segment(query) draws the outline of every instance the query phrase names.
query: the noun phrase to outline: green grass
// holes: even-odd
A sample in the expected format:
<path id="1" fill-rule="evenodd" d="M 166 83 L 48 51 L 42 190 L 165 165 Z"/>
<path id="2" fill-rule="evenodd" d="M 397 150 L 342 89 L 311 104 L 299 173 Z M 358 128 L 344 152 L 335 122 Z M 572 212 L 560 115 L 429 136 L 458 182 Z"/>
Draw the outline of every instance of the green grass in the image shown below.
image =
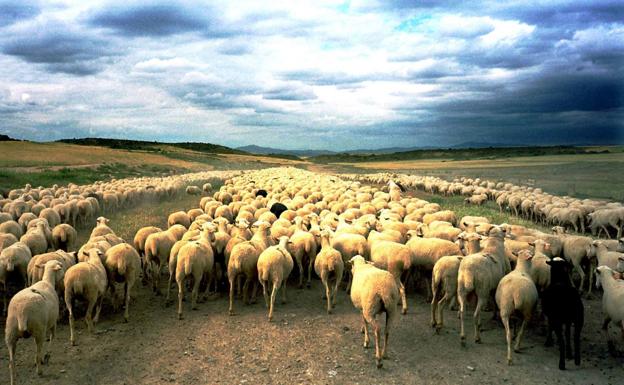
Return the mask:
<path id="1" fill-rule="evenodd" d="M 198 208 L 201 197 L 197 196 L 192 196 L 182 192 L 173 199 L 161 201 L 147 201 L 105 216 L 110 220 L 109 226 L 114 230 L 116 234 L 122 238 L 127 242 L 132 244 L 136 232 L 141 228 L 147 226 L 155 226 L 159 227 L 163 230 L 167 228 L 167 218 L 170 213 L 182 210 L 187 211 L 193 208 Z M 91 231 L 91 227 L 84 229 L 79 229 L 78 245 L 84 244 L 88 239 Z M 221 183 L 212 183 L 214 191 L 220 189 Z"/>
<path id="2" fill-rule="evenodd" d="M 74 183 L 80 185 L 92 183 L 99 180 L 106 180 L 133 177 L 177 174 L 190 171 L 183 168 L 178 167 L 149 164 L 133 166 L 120 163 L 107 163 L 94 167 L 66 167 L 53 170 L 44 168 L 42 171 L 30 172 L 19 172 L 5 169 L 0 171 L 0 190 L 6 190 L 22 186 L 28 183 L 34 186 L 51 186 L 54 184 L 65 185 L 69 183 Z"/>
<path id="3" fill-rule="evenodd" d="M 451 210 L 455 212 L 458 220 L 467 215 L 474 216 L 483 216 L 489 219 L 491 223 L 498 224 L 505 223 L 524 226 L 537 229 L 544 232 L 550 233 L 550 229 L 541 225 L 515 216 L 507 212 L 501 213 L 495 202 L 489 201 L 485 204 L 481 206 L 463 204 L 465 196 L 453 196 L 449 197 L 438 195 L 429 194 L 422 191 L 414 191 L 414 196 L 428 201 L 432 203 L 438 203 L 444 210 Z"/>

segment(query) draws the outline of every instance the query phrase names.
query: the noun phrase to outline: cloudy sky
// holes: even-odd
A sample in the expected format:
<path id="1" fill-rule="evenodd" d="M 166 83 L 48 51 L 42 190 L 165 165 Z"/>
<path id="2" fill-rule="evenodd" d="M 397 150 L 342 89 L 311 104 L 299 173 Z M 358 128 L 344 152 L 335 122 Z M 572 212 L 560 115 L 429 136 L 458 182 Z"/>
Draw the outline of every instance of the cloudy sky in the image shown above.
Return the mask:
<path id="1" fill-rule="evenodd" d="M 171 141 L 202 141 L 234 146 L 253 144 L 293 149 L 344 149 L 425 146 L 449 146 L 468 141 L 498 143 L 541 144 L 624 143 L 624 3 L 620 0 L 470 1 L 458 6 L 456 1 L 339 1 L 323 0 L 282 2 L 270 1 L 171 2 L 123 1 L 60 1 L 0 0 L 0 132 L 14 137 L 43 141 L 77 137 L 107 137 Z"/>

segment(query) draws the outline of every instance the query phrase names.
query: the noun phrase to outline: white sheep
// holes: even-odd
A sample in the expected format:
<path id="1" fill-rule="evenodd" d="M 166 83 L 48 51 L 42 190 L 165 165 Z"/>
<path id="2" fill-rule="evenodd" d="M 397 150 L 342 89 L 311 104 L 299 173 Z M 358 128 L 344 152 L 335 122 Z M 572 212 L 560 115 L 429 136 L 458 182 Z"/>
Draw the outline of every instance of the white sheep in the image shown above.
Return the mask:
<path id="1" fill-rule="evenodd" d="M 21 338 L 26 338 L 32 335 L 35 340 L 37 348 L 35 359 L 36 371 L 39 376 L 42 372 L 40 364 L 47 364 L 50 356 L 51 345 L 56 333 L 56 327 L 59 311 L 59 299 L 55 289 L 56 274 L 62 270 L 62 264 L 57 261 L 50 261 L 45 264 L 44 276 L 42 280 L 18 292 L 10 301 L 5 328 L 5 339 L 9 354 L 10 384 L 15 385 L 15 356 L 17 340 Z M 49 333 L 49 339 L 48 351 L 43 355 L 43 345 Z"/>
<path id="2" fill-rule="evenodd" d="M 330 314 L 333 306 L 335 306 L 338 287 L 342 279 L 344 268 L 344 263 L 340 252 L 331 246 L 330 239 L 330 232 L 327 230 L 322 230 L 320 234 L 321 242 L 321 249 L 314 262 L 314 267 L 316 274 L 320 277 L 325 289 L 325 296 L 327 300 L 327 313 Z M 331 288 L 331 280 L 335 280 L 333 291 Z"/>
<path id="3" fill-rule="evenodd" d="M 311 287 L 311 272 L 314 266 L 314 262 L 317 252 L 317 245 L 314 235 L 307 231 L 301 217 L 295 217 L 295 225 L 296 229 L 290 238 L 288 250 L 297 264 L 299 271 L 299 288 L 303 288 L 303 282 L 304 270 L 303 265 L 304 257 L 308 264 L 307 287 Z"/>
<path id="4" fill-rule="evenodd" d="M 431 326 L 435 327 L 436 333 L 439 333 L 444 324 L 443 317 L 444 309 L 447 303 L 453 302 L 456 297 L 457 291 L 457 280 L 460 263 L 463 256 L 459 255 L 443 256 L 436 261 L 432 271 L 431 288 L 432 295 L 431 308 Z"/>
<path id="5" fill-rule="evenodd" d="M 36 228 L 30 230 L 20 238 L 20 242 L 25 244 L 30 248 L 32 256 L 33 255 L 41 254 L 46 252 L 48 248 L 48 241 L 46 236 L 45 229 L 47 227 L 45 223 L 39 222 Z"/>
<path id="6" fill-rule="evenodd" d="M 123 243 L 113 246 L 105 252 L 105 261 L 104 266 L 107 273 L 108 283 L 114 297 L 115 283 L 124 283 L 124 289 L 125 307 L 124 316 L 124 321 L 128 323 L 129 312 L 130 293 L 138 277 L 141 266 L 140 257 L 137 251 L 131 245 Z"/>
<path id="7" fill-rule="evenodd" d="M 4 291 L 3 300 L 4 300 L 3 313 L 6 314 L 7 308 L 7 298 L 8 294 L 7 281 L 10 275 L 17 274 L 21 278 L 23 287 L 27 287 L 27 270 L 28 264 L 32 256 L 31 252 L 27 245 L 21 242 L 16 242 L 0 252 L 0 283 L 2 283 L 4 287 Z"/>
<path id="8" fill-rule="evenodd" d="M 514 312 L 522 313 L 523 320 L 519 331 L 517 335 L 514 351 L 518 352 L 521 340 L 525 329 L 531 317 L 538 300 L 538 294 L 537 289 L 531 277 L 531 263 L 532 255 L 530 250 L 523 250 L 517 253 L 517 263 L 515 269 L 511 272 L 503 277 L 498 284 L 495 296 L 497 306 L 500 311 L 500 316 L 506 332 L 507 348 L 507 361 L 510 366 L 512 362 L 511 348 L 512 338 L 512 334 L 510 326 L 510 319 Z"/>
<path id="9" fill-rule="evenodd" d="M 381 368 L 383 364 L 382 360 L 386 355 L 388 343 L 389 331 L 397 312 L 397 305 L 399 298 L 399 291 L 394 277 L 389 272 L 377 268 L 371 264 L 367 263 L 362 256 L 356 256 L 350 259 L 353 280 L 350 294 L 353 305 L 362 311 L 363 326 L 364 334 L 364 347 L 368 348 L 370 340 L 368 330 L 368 324 L 372 324 L 375 340 L 375 350 L 376 364 L 377 368 Z M 383 348 L 381 347 L 380 326 L 376 316 L 384 312 L 386 313 L 386 320 L 384 334 L 384 341 Z"/>
<path id="10" fill-rule="evenodd" d="M 67 224 L 60 224 L 53 228 L 52 233 L 53 243 L 54 249 L 61 249 L 68 252 L 75 251 L 75 246 L 77 239 L 78 235 L 76 230 L 71 225 Z"/>
<path id="11" fill-rule="evenodd" d="M 401 279 L 405 280 L 411 267 L 412 259 L 412 253 L 410 247 L 402 244 L 390 241 L 376 241 L 371 246 L 370 254 L 372 262 L 378 267 L 388 271 L 392 274 L 396 281 L 397 286 L 399 290 L 402 306 L 402 314 L 407 314 L 407 304 L 404 284 Z"/>
<path id="12" fill-rule="evenodd" d="M 620 280 L 616 280 L 613 275 L 613 270 L 607 266 L 598 266 L 596 270 L 598 278 L 596 282 L 597 286 L 603 286 L 602 308 L 604 320 L 603 325 L 603 329 L 610 351 L 615 351 L 615 345 L 609 336 L 608 327 L 611 321 L 619 324 L 624 334 L 624 283 Z"/>
<path id="13" fill-rule="evenodd" d="M 104 217 L 98 217 L 97 220 L 97 224 L 95 228 L 93 228 L 92 233 L 91 231 L 90 238 L 92 238 L 98 236 L 102 236 L 108 234 L 115 234 L 113 230 L 108 226 L 108 223 L 110 223 L 110 220 Z"/>
<path id="14" fill-rule="evenodd" d="M 71 344 L 75 345 L 74 321 L 73 306 L 73 299 L 77 296 L 85 298 L 88 303 L 85 318 L 88 330 L 91 334 L 93 330 L 93 326 L 98 320 L 101 309 L 102 301 L 107 288 L 107 275 L 101 259 L 104 255 L 99 249 L 91 249 L 89 252 L 89 259 L 72 266 L 65 272 L 64 283 L 65 290 L 64 297 L 65 303 L 69 313 L 70 335 Z M 96 306 L 95 316 L 93 316 L 93 310 Z"/>
<path id="15" fill-rule="evenodd" d="M 262 286 L 266 305 L 269 309 L 268 319 L 271 321 L 273 317 L 273 313 L 275 298 L 278 289 L 282 286 L 282 303 L 286 303 L 286 281 L 292 270 L 294 265 L 293 259 L 287 248 L 289 241 L 288 236 L 280 237 L 280 242 L 278 245 L 269 247 L 262 252 L 258 258 L 257 266 L 259 282 Z M 270 304 L 267 292 L 267 288 L 271 288 Z"/>
<path id="16" fill-rule="evenodd" d="M 176 281 L 178 288 L 178 307 L 177 312 L 179 321 L 183 318 L 182 313 L 182 303 L 184 295 L 185 285 L 184 285 L 186 278 L 192 277 L 193 281 L 193 286 L 191 296 L 191 307 L 193 310 L 197 308 L 197 302 L 199 287 L 203 277 L 207 277 L 208 281 L 203 297 L 206 298 L 210 285 L 210 281 L 214 266 L 214 254 L 211 246 L 205 242 L 199 241 L 191 241 L 181 247 L 177 257 L 176 272 Z"/>
<path id="17" fill-rule="evenodd" d="M 457 295 L 460 308 L 460 340 L 463 346 L 465 342 L 464 317 L 468 293 L 474 292 L 477 297 L 477 303 L 474 318 L 475 342 L 479 343 L 481 340 L 480 335 L 481 309 L 488 300 L 498 284 L 500 280 L 510 269 L 509 260 L 505 257 L 504 242 L 504 231 L 496 228 L 490 232 L 490 237 L 484 240 L 483 250 L 479 253 L 469 255 L 462 259 L 460 265 L 458 273 L 458 284 Z"/>

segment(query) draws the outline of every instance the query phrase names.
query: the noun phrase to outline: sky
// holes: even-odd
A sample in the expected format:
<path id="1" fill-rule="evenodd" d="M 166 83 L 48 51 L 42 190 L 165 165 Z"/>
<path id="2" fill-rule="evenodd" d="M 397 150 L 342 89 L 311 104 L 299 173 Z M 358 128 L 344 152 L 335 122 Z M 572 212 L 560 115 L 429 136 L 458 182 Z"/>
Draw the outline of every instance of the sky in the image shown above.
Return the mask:
<path id="1" fill-rule="evenodd" d="M 252 144 L 287 149 L 353 150 L 392 147 L 446 147 L 468 142 L 532 145 L 624 143 L 624 4 L 621 0 L 483 1 L 340 1 L 324 0 L 281 2 L 271 1 L 64 1 L 0 0 L 0 132 L 16 138 L 41 141 L 86 137 L 128 138 L 142 140 L 210 142 L 234 147 Z"/>

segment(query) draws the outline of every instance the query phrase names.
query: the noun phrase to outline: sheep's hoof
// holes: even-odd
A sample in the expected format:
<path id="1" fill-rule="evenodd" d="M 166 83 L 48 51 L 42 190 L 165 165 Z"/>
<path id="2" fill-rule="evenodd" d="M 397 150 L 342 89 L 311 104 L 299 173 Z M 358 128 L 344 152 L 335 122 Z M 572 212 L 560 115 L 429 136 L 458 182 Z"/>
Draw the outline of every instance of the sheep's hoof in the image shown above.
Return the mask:
<path id="1" fill-rule="evenodd" d="M 124 317 L 124 323 L 128 323 L 129 321 L 128 317 Z"/>
<path id="2" fill-rule="evenodd" d="M 182 320 L 183 318 L 182 313 L 178 313 L 178 320 Z"/>
<path id="3" fill-rule="evenodd" d="M 42 361 L 42 364 L 47 365 L 49 362 L 50 358 L 50 354 L 49 352 L 45 354 Z"/>
<path id="4" fill-rule="evenodd" d="M 76 346 L 76 344 L 74 340 L 69 341 L 71 342 L 71 346 Z"/>
<path id="5" fill-rule="evenodd" d="M 560 363 L 559 365 L 559 369 L 562 370 L 566 370 L 565 365 L 565 363 Z"/>
<path id="6" fill-rule="evenodd" d="M 508 366 L 512 366 L 512 360 L 510 359 L 507 360 Z"/>
<path id="7" fill-rule="evenodd" d="M 475 343 L 480 344 L 481 344 L 481 339 L 479 338 L 475 338 Z"/>
<path id="8" fill-rule="evenodd" d="M 173 302 L 171 301 L 165 301 L 164 307 L 165 305 L 165 307 L 169 307 L 171 306 Z"/>
<path id="9" fill-rule="evenodd" d="M 311 288 L 311 284 L 309 281 L 306 285 L 306 286 L 309 290 Z"/>
<path id="10" fill-rule="evenodd" d="M 435 328 L 435 334 L 438 335 L 439 335 L 441 331 L 442 325 L 436 325 Z"/>
<path id="11" fill-rule="evenodd" d="M 466 343 L 465 338 L 461 338 L 460 341 L 461 348 L 462 347 L 466 347 Z"/>
<path id="12" fill-rule="evenodd" d="M 376 365 L 377 369 L 381 369 L 383 365 L 383 362 L 382 361 L 378 359 L 376 362 Z"/>
<path id="13" fill-rule="evenodd" d="M 235 314 L 233 310 L 231 308 L 228 312 L 229 316 L 234 316 Z"/>
<path id="14" fill-rule="evenodd" d="M 332 314 L 332 310 L 331 309 L 327 309 L 327 314 L 329 314 L 327 315 Z"/>
<path id="15" fill-rule="evenodd" d="M 403 314 L 401 315 L 406 315 L 407 313 L 407 308 L 403 308 L 405 309 L 402 309 L 401 313 Z"/>

